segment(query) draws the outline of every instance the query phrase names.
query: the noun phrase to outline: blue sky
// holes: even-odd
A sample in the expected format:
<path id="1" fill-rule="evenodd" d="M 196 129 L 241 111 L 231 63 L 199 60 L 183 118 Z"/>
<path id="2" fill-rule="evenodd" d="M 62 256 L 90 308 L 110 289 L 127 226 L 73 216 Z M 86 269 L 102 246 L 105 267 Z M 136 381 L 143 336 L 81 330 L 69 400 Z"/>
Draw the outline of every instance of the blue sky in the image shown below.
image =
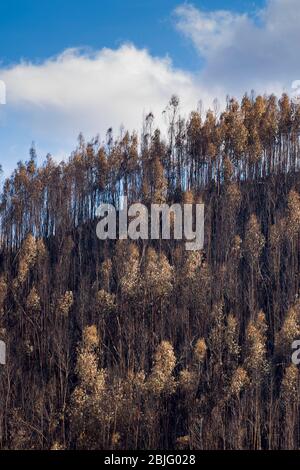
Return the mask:
<path id="1" fill-rule="evenodd" d="M 66 48 L 86 46 L 96 49 L 104 47 L 116 48 L 126 41 L 131 42 L 140 47 L 147 47 L 152 54 L 160 56 L 169 54 L 176 66 L 194 70 L 199 68 L 199 58 L 196 53 L 184 39 L 179 37 L 173 25 L 172 11 L 182 2 L 175 0 L 55 0 L 48 1 L 31 0 L 2 0 L 0 6 L 0 61 L 5 65 L 17 62 L 21 59 L 31 59 L 35 61 L 58 54 Z M 253 12 L 265 3 L 261 0 L 231 0 L 227 1 L 217 0 L 200 0 L 193 2 L 194 6 L 201 6 L 204 10 L 228 9 L 241 12 Z"/>
<path id="2" fill-rule="evenodd" d="M 7 176 L 19 159 L 26 159 L 31 142 L 35 141 L 40 161 L 50 151 L 58 160 L 67 157 L 76 144 L 76 137 L 81 130 L 89 138 L 98 133 L 103 138 L 108 127 L 113 126 L 117 135 L 121 125 L 138 130 L 144 114 L 152 110 L 156 116 L 158 125 L 162 124 L 162 111 L 172 93 L 179 93 L 184 116 L 202 101 L 206 110 L 216 96 L 222 104 L 227 93 L 240 97 L 242 93 L 253 88 L 258 92 L 279 92 L 288 90 L 292 81 L 300 78 L 298 71 L 299 56 L 296 46 L 300 39 L 299 27 L 300 15 L 299 0 L 229 0 L 197 0 L 190 3 L 178 0 L 121 0 L 100 1 L 92 0 L 78 1 L 2 0 L 0 6 L 0 79 L 5 81 L 7 89 L 7 104 L 0 107 L 0 161 Z"/>

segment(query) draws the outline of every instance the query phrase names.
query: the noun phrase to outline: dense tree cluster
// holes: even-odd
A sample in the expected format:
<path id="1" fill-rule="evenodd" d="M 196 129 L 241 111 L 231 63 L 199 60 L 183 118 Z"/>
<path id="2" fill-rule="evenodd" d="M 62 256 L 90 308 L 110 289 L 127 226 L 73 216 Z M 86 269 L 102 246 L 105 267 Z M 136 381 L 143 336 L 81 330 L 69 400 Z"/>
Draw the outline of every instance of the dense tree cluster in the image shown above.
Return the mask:
<path id="1" fill-rule="evenodd" d="M 0 448 L 20 449 L 271 449 L 300 447 L 299 410 L 300 400 L 299 371 L 291 362 L 291 342 L 300 337 L 300 244 L 300 107 L 283 94 L 282 98 L 245 96 L 241 103 L 231 98 L 224 113 L 209 111 L 204 120 L 200 112 L 192 112 L 186 123 L 180 116 L 178 99 L 173 97 L 166 111 L 169 121 L 168 135 L 163 139 L 150 114 L 146 117 L 142 137 L 124 132 L 116 141 L 109 129 L 105 144 L 96 139 L 87 144 L 81 136 L 76 150 L 67 162 L 57 164 L 49 156 L 43 166 L 37 166 L 34 149 L 27 163 L 21 163 L 2 188 L 0 212 L 0 338 L 7 344 L 7 364 L 0 367 Z M 186 252 L 184 242 L 175 240 L 99 241 L 96 235 L 96 209 L 102 201 L 117 205 L 121 195 L 126 195 L 130 202 L 178 203 L 203 201 L 205 205 L 205 250 Z"/>

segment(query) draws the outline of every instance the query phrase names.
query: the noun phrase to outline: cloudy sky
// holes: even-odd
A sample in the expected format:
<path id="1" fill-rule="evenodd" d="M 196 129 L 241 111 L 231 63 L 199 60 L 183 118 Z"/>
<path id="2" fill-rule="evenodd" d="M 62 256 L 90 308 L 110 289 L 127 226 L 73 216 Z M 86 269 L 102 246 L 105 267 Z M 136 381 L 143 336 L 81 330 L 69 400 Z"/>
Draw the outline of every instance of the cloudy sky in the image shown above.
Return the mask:
<path id="1" fill-rule="evenodd" d="M 97 134 L 104 140 L 107 127 L 112 127 L 117 135 L 121 125 L 131 129 L 140 129 L 143 116 L 151 110 L 154 114 L 158 125 L 163 124 L 163 111 L 171 95 L 175 93 L 180 96 L 182 113 L 186 115 L 202 101 L 204 109 L 210 107 L 216 96 L 222 104 L 227 94 L 239 97 L 245 92 L 254 89 L 257 93 L 290 92 L 293 80 L 300 79 L 300 0 L 269 0 L 265 1 L 231 0 L 196 0 L 192 3 L 169 0 L 92 0 L 78 1 L 2 0 L 0 6 L 0 78 L 7 86 L 7 105 L 0 105 L 0 160 L 6 176 L 19 160 L 27 160 L 29 146 L 34 140 L 40 161 L 50 152 L 57 160 L 67 157 L 76 144 L 76 138 L 81 130 L 88 139 Z"/>

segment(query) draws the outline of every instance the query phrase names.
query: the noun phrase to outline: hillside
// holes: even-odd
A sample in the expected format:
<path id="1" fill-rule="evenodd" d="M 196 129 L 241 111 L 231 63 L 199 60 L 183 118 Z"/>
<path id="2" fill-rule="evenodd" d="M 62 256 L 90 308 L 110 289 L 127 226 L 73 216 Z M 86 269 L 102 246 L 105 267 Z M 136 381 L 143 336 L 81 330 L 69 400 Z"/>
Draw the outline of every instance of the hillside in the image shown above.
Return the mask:
<path id="1" fill-rule="evenodd" d="M 97 139 L 87 144 L 81 135 L 77 147 L 68 162 L 58 164 L 50 157 L 39 167 L 33 148 L 28 162 L 20 164 L 3 186 L 1 200 L 0 305 L 0 338 L 7 346 L 7 363 L 0 367 L 0 446 L 4 449 L 175 449 L 299 449 L 299 370 L 291 361 L 292 342 L 300 337 L 299 267 L 300 263 L 300 106 L 284 95 L 278 100 L 274 97 L 245 97 L 241 103 L 231 99 L 222 115 L 209 111 L 205 119 L 194 111 L 186 123 L 180 116 L 177 97 L 172 97 L 167 111 L 169 130 L 166 138 L 162 137 L 151 114 L 146 118 L 142 137 L 126 132 L 115 140 L 111 129 L 104 144 Z M 176 240 L 99 240 L 96 235 L 96 209 L 102 201 L 116 205 L 123 194 L 131 202 L 180 204 L 203 202 L 205 206 L 205 250 L 190 252 L 185 250 L 184 242 Z"/>

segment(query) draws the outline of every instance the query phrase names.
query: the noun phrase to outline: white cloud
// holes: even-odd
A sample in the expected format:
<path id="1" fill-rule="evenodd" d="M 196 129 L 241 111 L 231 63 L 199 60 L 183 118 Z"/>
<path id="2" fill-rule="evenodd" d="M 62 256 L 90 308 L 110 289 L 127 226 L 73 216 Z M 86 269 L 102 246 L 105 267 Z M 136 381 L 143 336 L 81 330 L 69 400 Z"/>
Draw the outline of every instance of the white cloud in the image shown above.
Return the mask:
<path id="1" fill-rule="evenodd" d="M 201 11 L 190 4 L 184 4 L 175 9 L 175 13 L 177 17 L 177 28 L 193 41 L 200 54 L 205 58 L 209 58 L 220 50 L 232 45 L 235 39 L 236 30 L 248 24 L 248 19 L 247 15 L 241 15 L 229 12 L 224 10 L 208 12 Z"/>
<path id="2" fill-rule="evenodd" d="M 199 99 L 211 104 L 212 99 L 189 72 L 174 69 L 169 58 L 153 58 L 147 51 L 138 49 L 132 45 L 124 45 L 117 50 L 105 49 L 91 53 L 73 49 L 67 50 L 57 57 L 47 60 L 41 64 L 21 63 L 7 69 L 0 69 L 0 75 L 7 85 L 7 111 L 14 113 L 14 119 L 30 132 L 34 139 L 47 138 L 53 141 L 64 139 L 67 143 L 71 140 L 75 143 L 76 136 L 81 131 L 89 137 L 100 132 L 102 136 L 111 125 L 117 134 L 122 123 L 128 129 L 141 129 L 143 115 L 152 110 L 159 125 L 162 120 L 162 112 L 173 93 L 180 96 L 183 110 L 196 109 Z"/>
<path id="3" fill-rule="evenodd" d="M 238 94 L 254 89 L 259 93 L 270 92 L 280 93 L 284 90 L 290 91 L 292 81 L 300 78 L 299 56 L 298 47 L 300 40 L 300 9 L 299 0 L 269 0 L 264 8 L 254 16 L 250 14 L 238 14 L 227 11 L 221 11 L 205 12 L 188 4 L 181 5 L 175 11 L 177 29 L 192 41 L 200 56 L 205 59 L 205 64 L 201 74 L 201 81 L 213 84 L 221 83 L 224 90 L 231 94 Z"/>

